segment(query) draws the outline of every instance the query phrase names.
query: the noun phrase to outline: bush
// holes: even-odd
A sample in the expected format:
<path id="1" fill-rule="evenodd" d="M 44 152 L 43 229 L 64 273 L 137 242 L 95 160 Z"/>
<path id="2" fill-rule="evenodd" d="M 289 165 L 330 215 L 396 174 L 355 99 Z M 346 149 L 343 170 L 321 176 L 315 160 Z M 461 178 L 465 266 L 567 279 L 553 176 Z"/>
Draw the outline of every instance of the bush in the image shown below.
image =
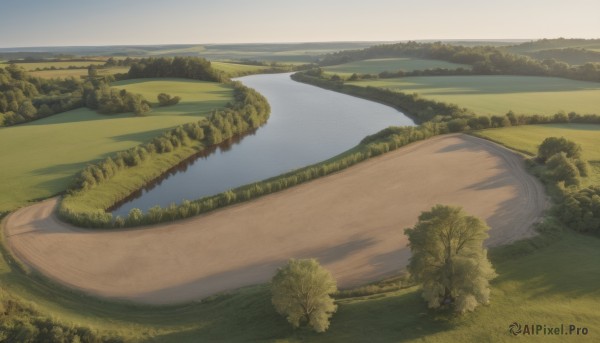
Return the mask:
<path id="1" fill-rule="evenodd" d="M 159 106 L 169 106 L 177 104 L 181 99 L 179 96 L 171 97 L 171 95 L 165 93 L 162 93 L 158 94 L 157 98 L 159 102 Z"/>
<path id="2" fill-rule="evenodd" d="M 576 192 L 572 192 L 568 193 L 557 207 L 556 210 L 559 219 L 568 226 L 576 231 L 589 233 L 600 234 L 600 186 L 592 186 L 582 189 Z"/>
<path id="3" fill-rule="evenodd" d="M 540 161 L 544 162 L 552 156 L 558 153 L 562 152 L 566 154 L 566 157 L 574 159 L 579 159 L 581 156 L 581 147 L 574 142 L 568 140 L 563 137 L 547 137 L 538 148 L 538 157 Z"/>
<path id="4" fill-rule="evenodd" d="M 547 160 L 546 165 L 549 171 L 551 179 L 555 182 L 564 182 L 566 186 L 578 186 L 580 183 L 580 175 L 579 171 L 577 167 L 573 161 L 567 157 L 566 153 L 561 152 L 554 155 Z"/>

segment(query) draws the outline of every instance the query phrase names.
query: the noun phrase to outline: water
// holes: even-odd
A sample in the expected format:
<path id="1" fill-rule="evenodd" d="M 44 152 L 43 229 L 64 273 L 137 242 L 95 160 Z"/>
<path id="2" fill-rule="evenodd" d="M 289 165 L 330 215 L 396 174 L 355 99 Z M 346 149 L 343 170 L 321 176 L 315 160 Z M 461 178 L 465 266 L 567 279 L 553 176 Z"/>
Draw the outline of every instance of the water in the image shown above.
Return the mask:
<path id="1" fill-rule="evenodd" d="M 113 211 L 113 215 L 125 215 L 133 208 L 148 209 L 156 205 L 166 206 L 186 199 L 191 200 L 219 193 L 243 185 L 261 180 L 328 159 L 355 146 L 366 136 L 389 126 L 413 126 L 413 121 L 402 113 L 390 107 L 377 103 L 293 81 L 289 73 L 246 76 L 238 79 L 245 85 L 255 89 L 267 98 L 272 110 L 267 123 L 254 132 L 222 145 L 207 156 L 203 154 L 192 158 L 175 167 L 162 178 L 130 197 Z"/>

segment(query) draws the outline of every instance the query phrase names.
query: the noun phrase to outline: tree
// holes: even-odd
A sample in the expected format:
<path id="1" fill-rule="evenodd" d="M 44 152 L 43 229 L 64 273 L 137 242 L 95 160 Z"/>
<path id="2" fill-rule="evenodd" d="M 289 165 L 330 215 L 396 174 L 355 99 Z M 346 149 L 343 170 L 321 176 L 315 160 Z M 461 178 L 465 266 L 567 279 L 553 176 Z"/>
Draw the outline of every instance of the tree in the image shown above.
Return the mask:
<path id="1" fill-rule="evenodd" d="M 436 205 L 430 211 L 422 212 L 414 228 L 405 229 L 412 255 L 408 268 L 415 281 L 423 285 L 423 295 L 430 308 L 438 308 L 442 306 L 453 306 L 456 311 L 461 313 L 474 310 L 478 304 L 487 304 L 489 300 L 489 280 L 495 278 L 496 274 L 487 256 L 487 250 L 483 248 L 483 241 L 488 237 L 487 232 L 489 228 L 481 219 L 467 215 L 460 207 Z"/>
<path id="2" fill-rule="evenodd" d="M 25 100 L 19 107 L 18 113 L 24 117 L 29 119 L 34 118 L 37 113 L 37 109 L 34 106 L 30 100 Z"/>
<path id="3" fill-rule="evenodd" d="M 577 159 L 581 158 L 581 147 L 574 142 L 568 140 L 563 137 L 547 137 L 538 148 L 538 157 L 543 163 L 552 156 L 558 153 L 564 152 L 568 158 Z"/>
<path id="4" fill-rule="evenodd" d="M 580 174 L 579 170 L 577 166 L 573 161 L 574 160 L 568 158 L 566 152 L 561 152 L 552 156 L 547 160 L 546 165 L 554 181 L 559 182 L 563 181 L 565 184 L 565 186 L 578 186 L 580 183 L 580 179 L 579 181 Z"/>
<path id="5" fill-rule="evenodd" d="M 181 99 L 179 96 L 171 97 L 171 95 L 165 93 L 162 93 L 158 94 L 157 98 L 159 102 L 159 106 L 168 106 L 177 104 Z"/>
<path id="6" fill-rule="evenodd" d="M 91 64 L 88 68 L 88 77 L 90 78 L 94 78 L 98 77 L 98 72 L 96 66 L 92 65 Z"/>
<path id="7" fill-rule="evenodd" d="M 317 332 L 324 332 L 329 326 L 329 319 L 338 307 L 329 295 L 337 291 L 336 282 L 328 271 L 319 265 L 318 261 L 314 259 L 306 259 L 302 260 L 290 259 L 287 265 L 279 269 L 273 278 L 271 286 L 272 296 L 272 302 L 278 313 L 286 317 L 288 321 L 296 328 L 305 323 Z"/>

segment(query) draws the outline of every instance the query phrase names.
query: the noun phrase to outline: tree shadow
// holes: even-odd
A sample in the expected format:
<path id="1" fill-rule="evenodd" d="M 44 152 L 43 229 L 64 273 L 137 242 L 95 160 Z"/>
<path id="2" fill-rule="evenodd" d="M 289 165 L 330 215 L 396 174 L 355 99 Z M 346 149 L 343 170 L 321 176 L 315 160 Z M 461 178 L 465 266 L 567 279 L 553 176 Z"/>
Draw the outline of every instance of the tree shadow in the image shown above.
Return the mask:
<path id="1" fill-rule="evenodd" d="M 480 152 L 485 150 L 481 147 L 469 141 L 464 140 L 460 143 L 457 143 L 448 145 L 443 148 L 436 151 L 436 153 L 447 153 L 459 151 L 464 150 L 472 152 Z"/>
<path id="2" fill-rule="evenodd" d="M 157 299 L 176 296 L 183 293 L 184 294 L 196 289 L 214 289 L 214 293 L 218 294 L 223 291 L 224 285 L 235 285 L 225 292 L 238 288 L 249 286 L 269 280 L 275 273 L 277 269 L 285 264 L 289 258 L 315 258 L 326 267 L 328 265 L 344 259 L 376 243 L 372 238 L 356 238 L 332 247 L 311 249 L 306 249 L 295 253 L 288 258 L 266 259 L 260 262 L 250 263 L 217 273 L 201 277 L 191 281 L 153 291 L 138 294 L 134 299 L 142 300 L 149 298 L 153 298 Z M 208 291 L 202 296 L 206 296 L 212 291 Z M 200 263 L 198 268 L 202 268 Z"/>
<path id="3" fill-rule="evenodd" d="M 493 282 L 499 284 L 516 282 L 523 286 L 521 292 L 530 299 L 547 299 L 556 296 L 575 299 L 582 296 L 591 297 L 600 297 L 600 274 L 597 267 L 600 260 L 600 238 L 572 232 L 565 232 L 550 244 L 542 248 L 537 249 L 534 254 L 528 254 L 501 264 L 498 271 L 499 277 Z"/>

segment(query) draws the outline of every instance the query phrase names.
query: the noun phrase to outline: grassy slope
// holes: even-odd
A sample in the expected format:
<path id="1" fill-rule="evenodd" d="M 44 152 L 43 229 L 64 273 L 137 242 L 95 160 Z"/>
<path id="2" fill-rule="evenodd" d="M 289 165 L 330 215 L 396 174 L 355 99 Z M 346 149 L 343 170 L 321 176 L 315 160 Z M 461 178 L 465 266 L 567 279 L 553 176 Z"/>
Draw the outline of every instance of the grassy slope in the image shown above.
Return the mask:
<path id="1" fill-rule="evenodd" d="M 90 65 L 101 65 L 105 63 L 101 61 L 71 61 L 73 62 L 65 61 L 59 61 L 57 62 L 46 62 L 24 63 L 16 63 L 16 65 L 22 67 L 26 70 L 30 71 L 39 68 L 41 69 L 54 67 L 57 68 L 67 68 L 71 66 L 80 67 L 87 67 Z"/>
<path id="2" fill-rule="evenodd" d="M 48 197 L 65 189 L 73 175 L 89 162 L 102 158 L 115 151 L 123 150 L 155 137 L 167 128 L 196 120 L 207 111 L 222 106 L 231 99 L 231 89 L 221 84 L 188 80 L 166 79 L 145 79 L 116 82 L 115 86 L 144 94 L 149 101 L 156 101 L 156 96 L 160 91 L 183 97 L 180 104 L 169 107 L 155 108 L 147 117 L 135 117 L 130 113 L 115 115 L 101 115 L 84 108 L 63 113 L 22 125 L 0 129 L 0 154 L 3 162 L 0 171 L 0 212 L 12 209 L 34 199 Z"/>
<path id="3" fill-rule="evenodd" d="M 510 110 L 517 113 L 530 114 L 553 114 L 561 110 L 582 113 L 600 113 L 600 84 L 596 83 L 556 78 L 516 76 L 444 76 L 440 77 L 414 77 L 361 81 L 349 83 L 361 86 L 372 86 L 392 89 L 406 93 L 418 93 L 427 98 L 457 104 L 462 107 L 466 107 L 481 115 L 504 114 Z"/>
<path id="4" fill-rule="evenodd" d="M 52 78 L 61 78 L 72 77 L 79 78 L 82 76 L 87 76 L 88 72 L 88 69 L 64 69 L 60 70 L 54 70 L 32 71 L 28 74 L 34 77 L 39 77 L 47 79 Z M 101 75 L 121 73 L 126 73 L 129 71 L 129 67 L 112 67 L 114 68 L 98 69 L 98 74 Z"/>
<path id="5" fill-rule="evenodd" d="M 340 75 L 351 75 L 352 73 L 377 74 L 384 71 L 388 71 L 392 72 L 401 70 L 406 71 L 420 70 L 438 68 L 456 69 L 462 67 L 467 69 L 471 67 L 467 65 L 453 63 L 437 60 L 424 59 L 406 58 L 385 58 L 381 59 L 372 59 L 347 63 L 333 66 L 325 67 L 324 70 L 329 73 L 336 73 Z"/>
<path id="6" fill-rule="evenodd" d="M 269 67 L 253 65 L 236 64 L 238 63 L 220 62 L 212 61 L 211 65 L 213 68 L 224 72 L 228 75 L 232 77 L 248 73 L 257 73 Z"/>
<path id="7" fill-rule="evenodd" d="M 562 137 L 575 141 L 582 146 L 583 152 L 583 158 L 589 161 L 592 167 L 590 177 L 582 180 L 584 185 L 591 184 L 596 184 L 600 185 L 600 148 L 600 125 L 578 124 L 552 124 L 548 125 L 537 125 L 521 126 L 499 129 L 492 129 L 476 132 L 476 135 L 498 142 L 510 148 L 518 150 L 527 153 L 532 156 L 537 154 L 537 149 L 544 139 L 551 136 Z"/>

